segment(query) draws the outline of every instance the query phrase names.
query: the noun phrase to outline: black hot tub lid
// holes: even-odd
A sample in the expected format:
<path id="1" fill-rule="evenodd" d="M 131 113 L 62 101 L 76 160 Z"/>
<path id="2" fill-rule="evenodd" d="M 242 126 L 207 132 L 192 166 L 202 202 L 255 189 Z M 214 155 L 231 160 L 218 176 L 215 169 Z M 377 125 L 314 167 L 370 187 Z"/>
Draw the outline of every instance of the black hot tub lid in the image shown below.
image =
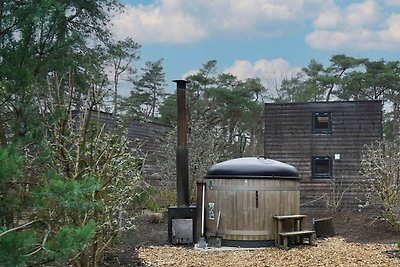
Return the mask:
<path id="1" fill-rule="evenodd" d="M 263 157 L 244 157 L 242 158 L 238 158 L 222 162 L 214 165 L 209 168 L 207 172 L 206 178 L 232 178 L 236 179 L 245 178 L 257 178 L 262 179 L 266 178 L 281 179 L 299 179 L 298 173 L 295 167 L 285 163 Z"/>

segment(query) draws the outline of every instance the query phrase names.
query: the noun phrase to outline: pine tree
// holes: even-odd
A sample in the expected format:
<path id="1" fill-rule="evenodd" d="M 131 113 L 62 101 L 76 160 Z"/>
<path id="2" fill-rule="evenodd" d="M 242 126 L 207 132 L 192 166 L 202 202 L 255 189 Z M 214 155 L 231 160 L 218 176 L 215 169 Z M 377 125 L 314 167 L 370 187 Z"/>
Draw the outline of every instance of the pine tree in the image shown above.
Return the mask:
<path id="1" fill-rule="evenodd" d="M 133 80 L 132 82 L 134 86 L 128 97 L 124 99 L 122 104 L 126 118 L 133 119 L 141 119 L 153 121 L 158 117 L 159 107 L 161 102 L 165 96 L 165 73 L 163 72 L 162 59 L 154 62 L 147 61 L 142 69 L 142 74 L 138 80 Z"/>

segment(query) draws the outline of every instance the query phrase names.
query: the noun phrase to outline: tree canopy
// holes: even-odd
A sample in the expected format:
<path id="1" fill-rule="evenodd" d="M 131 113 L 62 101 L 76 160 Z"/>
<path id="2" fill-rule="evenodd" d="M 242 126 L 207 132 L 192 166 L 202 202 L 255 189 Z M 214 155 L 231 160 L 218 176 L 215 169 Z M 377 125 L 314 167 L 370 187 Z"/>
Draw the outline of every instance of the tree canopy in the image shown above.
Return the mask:
<path id="1" fill-rule="evenodd" d="M 190 127 L 198 121 L 204 122 L 203 131 L 215 132 L 215 137 L 224 140 L 227 144 L 224 153 L 229 157 L 238 157 L 246 155 L 262 154 L 263 140 L 263 100 L 266 94 L 266 90 L 259 79 L 255 78 L 249 79 L 243 81 L 231 74 L 224 73 L 216 74 L 216 61 L 208 61 L 197 73 L 186 78 L 191 82 L 187 86 L 187 100 L 189 132 L 190 132 Z M 168 96 L 160 108 L 161 121 L 170 124 L 174 125 L 176 121 L 176 104 L 175 100 L 176 96 L 173 94 Z"/>
<path id="2" fill-rule="evenodd" d="M 372 60 L 364 58 L 355 58 L 341 54 L 332 56 L 330 61 L 330 65 L 326 67 L 314 60 L 306 67 L 294 78 L 282 80 L 282 85 L 273 101 L 288 102 L 339 101 L 382 100 L 385 107 L 388 107 L 384 115 L 384 137 L 394 141 L 398 141 L 399 135 L 399 82 L 400 76 L 399 65 L 399 61 Z"/>
<path id="3" fill-rule="evenodd" d="M 108 29 L 111 11 L 116 12 L 121 8 L 117 0 L 93 0 L 87 1 L 25 0 L 23 1 L 0 1 L 0 222 L 0 261 L 7 266 L 56 265 L 97 266 L 105 249 L 119 232 L 132 226 L 131 217 L 127 213 L 132 203 L 136 188 L 139 184 L 140 173 L 135 162 L 140 160 L 139 154 L 132 150 L 124 132 L 118 127 L 107 133 L 101 125 L 94 123 L 93 112 L 108 108 L 111 88 L 106 70 L 109 63 L 113 61 L 117 76 L 130 65 L 118 64 L 119 60 L 137 60 L 136 51 L 138 45 L 131 40 L 116 43 Z M 118 79 L 114 78 L 115 91 Z"/>

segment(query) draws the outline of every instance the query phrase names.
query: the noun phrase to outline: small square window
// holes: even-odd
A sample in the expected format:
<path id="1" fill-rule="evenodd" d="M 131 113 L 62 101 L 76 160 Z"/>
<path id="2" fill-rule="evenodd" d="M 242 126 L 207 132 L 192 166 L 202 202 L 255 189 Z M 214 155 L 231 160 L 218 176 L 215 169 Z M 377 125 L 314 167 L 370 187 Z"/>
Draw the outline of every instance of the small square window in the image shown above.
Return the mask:
<path id="1" fill-rule="evenodd" d="M 313 113 L 312 120 L 312 129 L 313 133 L 328 134 L 332 132 L 332 126 L 331 113 L 325 112 L 321 113 L 317 112 L 318 113 Z"/>
<path id="2" fill-rule="evenodd" d="M 331 178 L 332 176 L 332 161 L 330 157 L 313 157 L 312 160 L 312 177 L 315 178 Z"/>

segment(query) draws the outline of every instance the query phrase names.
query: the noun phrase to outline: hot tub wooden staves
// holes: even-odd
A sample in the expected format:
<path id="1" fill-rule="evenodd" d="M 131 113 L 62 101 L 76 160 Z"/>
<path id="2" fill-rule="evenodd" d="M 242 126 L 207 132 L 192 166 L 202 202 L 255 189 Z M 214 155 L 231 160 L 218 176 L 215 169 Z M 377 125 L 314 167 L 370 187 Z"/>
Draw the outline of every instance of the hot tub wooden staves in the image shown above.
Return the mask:
<path id="1" fill-rule="evenodd" d="M 273 245 L 275 229 L 273 215 L 299 214 L 300 208 L 300 185 L 296 168 L 289 165 L 262 157 L 257 158 L 241 158 L 228 161 L 215 165 L 210 168 L 204 181 L 206 185 L 205 198 L 205 230 L 206 236 L 222 236 L 222 245 L 230 246 L 253 247 Z"/>

